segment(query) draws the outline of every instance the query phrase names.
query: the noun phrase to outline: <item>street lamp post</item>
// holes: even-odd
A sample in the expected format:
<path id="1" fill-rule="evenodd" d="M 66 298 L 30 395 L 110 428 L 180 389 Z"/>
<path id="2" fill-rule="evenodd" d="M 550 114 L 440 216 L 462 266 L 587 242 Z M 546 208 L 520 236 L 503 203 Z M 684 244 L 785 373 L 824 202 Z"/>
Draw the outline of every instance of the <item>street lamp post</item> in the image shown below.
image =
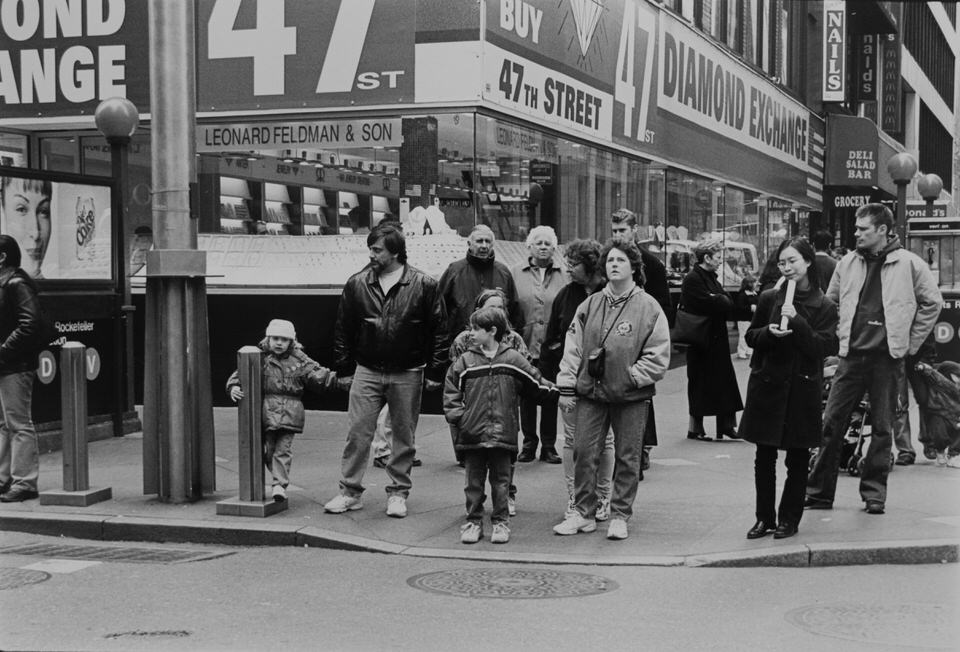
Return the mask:
<path id="1" fill-rule="evenodd" d="M 111 148 L 111 173 L 119 188 L 111 208 L 115 225 L 114 261 L 117 283 L 115 304 L 114 335 L 115 380 L 114 387 L 113 436 L 122 436 L 124 415 L 133 411 L 134 389 L 133 328 L 129 315 L 133 310 L 126 254 L 126 213 L 129 191 L 128 154 L 130 140 L 139 123 L 138 109 L 126 98 L 114 97 L 101 101 L 95 112 L 95 122 L 98 129 L 105 137 Z"/>
<path id="2" fill-rule="evenodd" d="M 900 237 L 901 243 L 905 244 L 906 226 L 906 187 L 916 174 L 918 166 L 916 159 L 908 153 L 902 152 L 892 156 L 887 163 L 887 170 L 897 187 L 897 206 L 895 230 Z"/>
<path id="3" fill-rule="evenodd" d="M 928 173 L 920 177 L 917 182 L 918 190 L 926 203 L 925 213 L 926 217 L 934 217 L 933 213 L 934 201 L 939 198 L 943 185 L 942 179 L 936 174 L 932 173 Z"/>

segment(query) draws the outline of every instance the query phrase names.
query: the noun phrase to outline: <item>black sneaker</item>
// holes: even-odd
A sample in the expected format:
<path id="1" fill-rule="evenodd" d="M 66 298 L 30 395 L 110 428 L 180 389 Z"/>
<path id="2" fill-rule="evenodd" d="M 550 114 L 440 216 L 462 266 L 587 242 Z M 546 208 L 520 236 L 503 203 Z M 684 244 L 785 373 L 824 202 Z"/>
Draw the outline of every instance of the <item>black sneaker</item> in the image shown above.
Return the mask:
<path id="1" fill-rule="evenodd" d="M 895 465 L 902 466 L 907 466 L 915 464 L 915 456 L 908 453 L 899 453 L 896 459 Z"/>

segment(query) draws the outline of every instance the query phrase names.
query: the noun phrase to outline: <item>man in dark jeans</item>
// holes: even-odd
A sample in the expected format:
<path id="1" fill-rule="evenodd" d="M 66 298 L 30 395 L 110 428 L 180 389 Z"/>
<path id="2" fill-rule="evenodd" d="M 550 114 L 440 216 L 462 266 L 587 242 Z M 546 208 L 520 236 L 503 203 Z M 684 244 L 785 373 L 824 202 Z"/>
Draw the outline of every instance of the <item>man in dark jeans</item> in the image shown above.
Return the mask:
<path id="1" fill-rule="evenodd" d="M 36 498 L 39 469 L 38 439 L 31 417 L 32 394 L 39 352 L 43 345 L 41 314 L 37 286 L 21 267 L 21 251 L 16 239 L 7 235 L 0 235 L 0 503 L 18 502 Z"/>
<path id="2" fill-rule="evenodd" d="M 943 301 L 928 265 L 916 255 L 903 249 L 893 230 L 892 212 L 880 203 L 862 206 L 856 213 L 857 248 L 838 263 L 826 295 L 839 305 L 840 361 L 826 405 L 820 450 L 808 478 L 805 506 L 810 509 L 831 509 L 834 500 L 839 470 L 840 452 L 851 413 L 867 390 L 870 396 L 872 429 L 860 479 L 860 494 L 868 514 L 883 514 L 885 509 L 894 416 L 905 356 L 916 354 L 935 325 Z"/>

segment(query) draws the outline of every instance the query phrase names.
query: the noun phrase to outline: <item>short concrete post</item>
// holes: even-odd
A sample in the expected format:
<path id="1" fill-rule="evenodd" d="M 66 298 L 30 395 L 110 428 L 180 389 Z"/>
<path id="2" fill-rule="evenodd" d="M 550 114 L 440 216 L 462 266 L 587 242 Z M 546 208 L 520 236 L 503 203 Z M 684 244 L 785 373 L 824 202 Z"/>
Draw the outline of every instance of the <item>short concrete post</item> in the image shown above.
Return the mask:
<path id="1" fill-rule="evenodd" d="M 45 505 L 61 505 L 86 506 L 112 498 L 112 491 L 110 487 L 90 489 L 87 438 L 87 401 L 86 346 L 77 342 L 67 342 L 62 345 L 60 366 L 61 370 L 62 450 L 63 491 L 45 491 L 40 494 L 40 504 Z"/>
<path id="2" fill-rule="evenodd" d="M 240 385 L 244 394 L 238 405 L 238 440 L 239 494 L 237 498 L 217 502 L 217 514 L 228 515 L 265 517 L 287 509 L 287 501 L 278 502 L 271 499 L 265 499 L 264 488 L 263 444 L 261 436 L 262 402 L 262 353 L 258 347 L 246 346 L 239 349 L 237 356 L 237 366 Z"/>

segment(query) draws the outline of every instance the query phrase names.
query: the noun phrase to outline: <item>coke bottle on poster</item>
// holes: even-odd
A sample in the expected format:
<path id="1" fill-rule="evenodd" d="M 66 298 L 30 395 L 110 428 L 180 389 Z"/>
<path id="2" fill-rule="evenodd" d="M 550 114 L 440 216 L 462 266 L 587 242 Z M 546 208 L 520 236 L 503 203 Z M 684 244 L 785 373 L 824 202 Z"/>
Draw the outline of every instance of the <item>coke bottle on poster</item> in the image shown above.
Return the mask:
<path id="1" fill-rule="evenodd" d="M 78 195 L 76 207 L 76 260 L 90 260 L 94 255 L 92 243 L 94 238 L 96 225 L 96 211 L 93 197 L 82 198 Z"/>

